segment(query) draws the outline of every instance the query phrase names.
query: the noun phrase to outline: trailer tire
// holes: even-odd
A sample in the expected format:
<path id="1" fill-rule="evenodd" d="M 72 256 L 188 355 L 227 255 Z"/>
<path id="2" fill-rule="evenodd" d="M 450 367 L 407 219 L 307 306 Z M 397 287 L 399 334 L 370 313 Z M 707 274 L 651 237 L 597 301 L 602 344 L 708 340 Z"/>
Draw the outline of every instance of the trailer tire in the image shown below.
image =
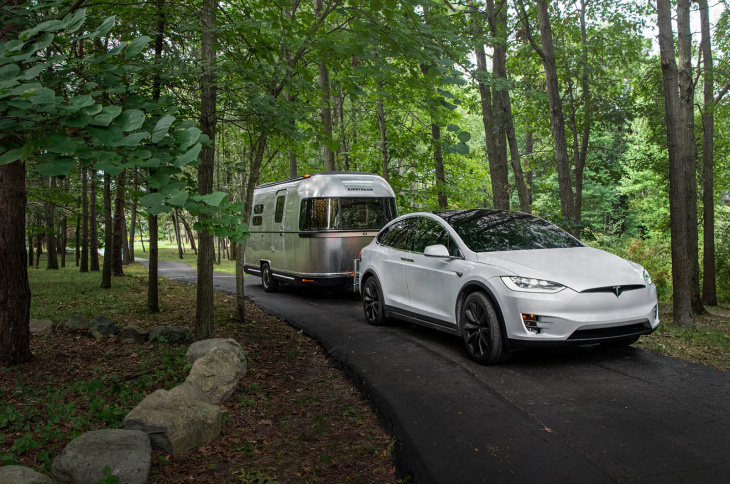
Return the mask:
<path id="1" fill-rule="evenodd" d="M 265 292 L 270 293 L 276 292 L 279 287 L 279 282 L 274 279 L 269 265 L 268 263 L 263 263 L 261 272 L 262 284 Z"/>

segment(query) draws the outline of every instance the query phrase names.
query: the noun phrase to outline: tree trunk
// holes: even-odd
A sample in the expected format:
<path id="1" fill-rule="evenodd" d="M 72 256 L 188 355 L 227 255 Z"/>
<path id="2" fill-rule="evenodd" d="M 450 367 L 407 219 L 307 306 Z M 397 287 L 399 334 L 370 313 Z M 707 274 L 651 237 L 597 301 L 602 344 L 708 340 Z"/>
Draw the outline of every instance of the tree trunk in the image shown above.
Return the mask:
<path id="1" fill-rule="evenodd" d="M 31 292 L 28 282 L 28 269 L 26 263 L 25 234 L 25 206 L 26 202 L 25 165 L 19 161 L 0 166 L 0 211 L 4 214 L 6 223 L 0 224 L 0 263 L 0 362 L 3 366 L 24 363 L 31 360 L 29 319 L 30 315 Z"/>
<path id="2" fill-rule="evenodd" d="M 213 67 L 216 57 L 215 45 L 216 35 L 214 31 L 216 19 L 217 0 L 204 0 L 201 15 L 201 20 L 203 29 L 201 45 L 201 51 L 203 70 L 201 81 L 201 112 L 200 121 L 202 132 L 210 137 L 212 146 L 203 146 L 200 155 L 201 162 L 198 168 L 198 194 L 205 195 L 212 193 L 215 148 L 214 144 L 217 120 L 216 115 L 216 81 Z M 209 339 L 213 337 L 213 261 L 214 255 L 213 236 L 205 229 L 199 232 L 198 270 L 196 315 L 194 335 L 195 340 Z M 201 222 L 205 221 L 205 216 L 201 214 Z"/>
<path id="3" fill-rule="evenodd" d="M 178 255 L 179 259 L 184 259 L 181 233 L 179 227 L 179 213 L 176 208 L 171 215 L 172 217 L 175 235 L 177 243 Z"/>
<path id="4" fill-rule="evenodd" d="M 160 312 L 158 289 L 159 282 L 158 275 L 158 243 L 159 235 L 158 220 L 157 216 L 150 215 L 148 219 L 149 251 L 149 258 L 148 271 L 149 275 L 148 286 L 148 296 L 147 307 L 150 312 L 155 313 Z M 164 0 L 156 0 L 157 26 L 155 38 L 155 65 L 157 69 L 153 77 L 152 98 L 157 103 L 161 95 L 161 87 L 162 83 L 159 71 L 162 69 L 162 54 L 164 45 L 166 21 L 164 10 Z M 148 191 L 151 193 L 158 191 L 155 189 L 150 189 L 148 185 Z M 157 171 L 152 169 L 149 174 L 153 174 Z"/>
<path id="5" fill-rule="evenodd" d="M 33 236 L 32 234 L 28 234 L 28 247 L 27 251 L 28 261 L 28 266 L 31 267 L 33 266 Z"/>
<path id="6" fill-rule="evenodd" d="M 129 239 L 127 227 L 126 222 L 122 226 L 122 233 L 123 231 L 122 238 L 122 261 L 123 265 L 129 265 L 131 262 L 131 258 L 129 244 Z"/>
<path id="7" fill-rule="evenodd" d="M 186 232 L 191 246 L 191 248 L 196 256 L 198 254 L 194 235 L 192 230 L 183 214 L 179 214 L 180 219 Z"/>
<path id="8" fill-rule="evenodd" d="M 493 164 L 490 158 L 490 170 L 492 177 L 493 196 L 495 208 L 508 211 L 510 207 L 509 192 L 509 176 L 506 139 L 507 131 L 507 110 L 509 102 L 509 92 L 503 88 L 492 88 L 492 95 L 492 124 L 491 129 L 494 139 L 495 159 Z M 496 80 L 505 85 L 507 81 L 506 62 L 507 45 L 506 41 L 507 17 L 506 2 L 502 0 L 498 1 L 496 9 L 493 0 L 487 0 L 487 13 L 493 45 L 493 75 Z"/>
<path id="9" fill-rule="evenodd" d="M 592 100 L 588 78 L 588 71 L 589 69 L 588 60 L 586 24 L 585 18 L 586 14 L 586 5 L 585 0 L 581 0 L 580 23 L 581 32 L 582 60 L 581 94 L 585 115 L 581 144 L 579 150 L 576 142 L 575 149 L 575 164 L 574 168 L 575 186 L 575 219 L 577 226 L 574 233 L 578 237 L 581 231 L 582 201 L 583 175 L 587 157 L 587 153 L 590 135 L 592 116 Z M 576 135 L 578 131 L 578 127 L 574 120 L 574 128 Z"/>
<path id="10" fill-rule="evenodd" d="M 675 323 L 686 328 L 694 326 L 692 307 L 692 272 L 688 249 L 688 217 L 685 193 L 688 189 L 686 172 L 684 169 L 681 148 L 678 144 L 680 131 L 679 122 L 678 72 L 675 55 L 671 18 L 671 0 L 657 0 L 659 39 L 665 106 L 665 122 L 667 129 L 667 143 L 669 162 L 669 197 L 670 207 L 673 299 L 673 315 Z"/>
<path id="11" fill-rule="evenodd" d="M 137 167 L 135 167 L 133 179 L 134 178 L 133 186 L 134 196 L 132 205 L 130 225 L 129 232 L 130 236 L 128 245 L 129 255 L 128 263 L 135 263 L 135 236 L 137 220 L 138 188 L 138 172 Z"/>
<path id="12" fill-rule="evenodd" d="M 694 313 L 701 314 L 705 312 L 701 297 L 699 275 L 699 260 L 697 206 L 697 161 L 694 114 L 694 103 L 695 85 L 693 81 L 692 56 L 692 40 L 690 26 L 690 0 L 678 0 L 677 5 L 677 21 L 678 31 L 677 42 L 678 64 L 679 106 L 679 135 L 681 142 L 680 147 L 683 167 L 685 171 L 686 189 L 684 196 L 684 202 L 687 206 L 688 222 L 687 220 L 688 257 L 692 275 L 692 305 Z"/>
<path id="13" fill-rule="evenodd" d="M 89 243 L 90 271 L 95 272 L 100 271 L 99 255 L 98 248 L 98 223 L 97 210 L 98 176 L 96 171 L 92 168 L 89 172 L 91 180 L 90 202 L 89 215 Z"/>
<path id="14" fill-rule="evenodd" d="M 333 128 L 329 77 L 329 71 L 325 62 L 318 63 L 319 73 L 319 83 L 322 94 L 321 100 L 322 104 L 320 111 L 320 115 L 324 131 L 328 142 L 333 140 L 332 136 Z M 334 154 L 325 142 L 323 148 L 325 171 L 335 171 L 335 161 Z M 314 0 L 314 14 L 316 22 L 320 22 L 322 13 L 323 0 Z"/>
<path id="15" fill-rule="evenodd" d="M 236 268 L 235 272 L 236 284 L 236 320 L 241 323 L 245 322 L 245 300 L 244 296 L 245 292 L 245 278 L 243 269 L 244 267 L 244 254 L 245 246 L 240 244 L 236 251 Z M 241 173 L 240 188 L 241 199 L 244 204 L 243 217 L 244 221 L 248 223 L 250 219 L 250 212 L 246 211 L 246 207 L 250 205 L 246 192 L 246 178 L 244 173 Z"/>
<path id="16" fill-rule="evenodd" d="M 77 215 L 76 227 L 75 234 L 75 263 L 76 267 L 80 267 L 81 249 L 81 217 Z M 32 264 L 32 254 L 31 256 L 31 266 Z"/>
<path id="17" fill-rule="evenodd" d="M 146 252 L 143 238 L 143 229 L 141 221 L 140 220 L 139 227 L 140 241 L 143 253 L 145 253 Z"/>
<path id="18" fill-rule="evenodd" d="M 45 225 L 46 229 L 47 259 L 47 270 L 58 270 L 59 268 L 58 262 L 55 229 L 55 203 L 52 201 L 55 196 L 56 181 L 56 177 L 49 177 L 49 182 L 48 186 L 49 190 L 48 195 L 49 200 L 45 202 Z"/>
<path id="19" fill-rule="evenodd" d="M 383 101 L 382 95 L 378 94 L 377 103 L 377 110 L 380 138 L 381 166 L 383 178 L 389 182 L 388 161 L 389 160 L 387 147 L 386 126 L 386 122 Z M 377 86 L 378 91 L 382 91 L 383 87 L 382 80 L 379 80 Z"/>
<path id="20" fill-rule="evenodd" d="M 116 181 L 116 188 L 114 202 L 113 233 L 112 251 L 111 254 L 112 263 L 111 268 L 113 277 L 122 277 L 125 275 L 123 269 L 123 250 L 125 218 L 124 209 L 124 202 L 126 186 L 126 170 L 117 176 Z"/>
<path id="21" fill-rule="evenodd" d="M 702 36 L 701 49 L 704 67 L 704 108 L 702 112 L 703 136 L 703 167 L 702 172 L 703 218 L 704 222 L 703 241 L 704 246 L 703 255 L 703 279 L 702 302 L 707 305 L 714 306 L 718 305 L 716 287 L 716 277 L 714 211 L 714 71 L 711 44 L 711 35 L 707 0 L 699 0 Z"/>
<path id="22" fill-rule="evenodd" d="M 104 252 L 101 287 L 104 288 L 111 288 L 112 267 L 113 223 L 112 217 L 111 180 L 111 175 L 105 172 L 104 177 L 103 201 L 105 233 L 104 242 Z"/>
<path id="23" fill-rule="evenodd" d="M 561 96 L 559 87 L 553 43 L 553 37 L 548 8 L 548 3 L 544 1 L 537 2 L 537 7 L 539 19 L 539 27 L 543 50 L 538 52 L 542 58 L 547 84 L 547 91 L 550 110 L 551 125 L 553 133 L 561 208 L 563 219 L 571 231 L 575 231 L 575 209 L 570 170 L 570 163 L 568 155 Z"/>
<path id="24" fill-rule="evenodd" d="M 83 167 L 81 171 L 82 185 L 82 247 L 80 271 L 82 273 L 89 272 L 89 215 L 88 192 L 88 171 L 87 167 Z"/>

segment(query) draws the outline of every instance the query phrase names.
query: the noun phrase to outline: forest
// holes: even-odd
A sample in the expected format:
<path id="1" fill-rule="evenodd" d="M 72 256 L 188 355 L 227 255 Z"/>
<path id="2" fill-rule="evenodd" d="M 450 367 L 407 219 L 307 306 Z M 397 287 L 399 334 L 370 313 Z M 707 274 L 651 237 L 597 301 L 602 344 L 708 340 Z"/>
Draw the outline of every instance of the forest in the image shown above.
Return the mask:
<path id="1" fill-rule="evenodd" d="M 672 301 L 675 323 L 689 327 L 706 306 L 730 301 L 730 207 L 728 97 L 730 86 L 730 9 L 724 1 L 617 0 L 538 1 L 294 0 L 104 2 L 2 0 L 0 40 L 0 292 L 0 362 L 13 364 L 28 360 L 30 290 L 26 279 L 41 250 L 48 255 L 45 270 L 76 263 L 80 271 L 99 271 L 101 287 L 109 287 L 133 258 L 135 244 L 148 243 L 150 255 L 149 311 L 157 308 L 156 246 L 162 236 L 196 243 L 199 273 L 194 337 L 201 340 L 212 334 L 212 273 L 216 258 L 240 259 L 255 185 L 320 171 L 361 171 L 381 174 L 394 188 L 400 213 L 448 208 L 493 208 L 529 212 L 559 225 L 584 242 L 643 264 L 656 282 L 661 300 Z M 243 282 L 240 274 L 238 305 L 243 316 Z M 98 248 L 105 248 L 103 267 L 99 267 Z"/>

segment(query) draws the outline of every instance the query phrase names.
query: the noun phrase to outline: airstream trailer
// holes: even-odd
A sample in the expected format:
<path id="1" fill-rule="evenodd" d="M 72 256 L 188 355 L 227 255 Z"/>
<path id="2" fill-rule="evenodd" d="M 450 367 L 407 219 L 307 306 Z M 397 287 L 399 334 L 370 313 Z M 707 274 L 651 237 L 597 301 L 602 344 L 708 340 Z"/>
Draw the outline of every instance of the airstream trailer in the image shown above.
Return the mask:
<path id="1" fill-rule="evenodd" d="M 323 172 L 257 186 L 254 192 L 248 238 L 244 252 L 244 271 L 248 274 L 261 276 L 265 292 L 277 291 L 280 282 L 305 286 L 336 287 L 352 286 L 354 263 L 361 249 L 371 241 L 385 224 L 397 216 L 394 191 L 381 176 L 368 173 L 350 172 Z"/>

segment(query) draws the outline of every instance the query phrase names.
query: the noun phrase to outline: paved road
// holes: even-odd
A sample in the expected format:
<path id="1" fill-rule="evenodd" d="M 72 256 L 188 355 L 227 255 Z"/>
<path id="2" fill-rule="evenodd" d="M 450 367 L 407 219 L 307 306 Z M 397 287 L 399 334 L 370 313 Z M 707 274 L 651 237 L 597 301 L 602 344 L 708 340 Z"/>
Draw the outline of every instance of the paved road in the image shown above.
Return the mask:
<path id="1" fill-rule="evenodd" d="M 373 403 L 385 424 L 397 439 L 396 458 L 399 471 L 410 474 L 416 483 L 540 482 L 579 483 L 608 482 L 706 483 L 730 482 L 730 374 L 635 348 L 608 350 L 592 347 L 518 353 L 509 363 L 494 367 L 482 367 L 469 361 L 460 339 L 404 323 L 375 328 L 365 323 L 359 303 L 351 294 L 319 294 L 284 286 L 275 294 L 265 294 L 257 278 L 246 277 L 246 295 L 266 311 L 285 320 L 317 339 L 335 360 L 339 361 Z M 164 263 L 159 275 L 195 282 L 195 272 L 180 263 Z M 234 276 L 215 275 L 215 289 L 232 293 L 234 289 Z"/>

